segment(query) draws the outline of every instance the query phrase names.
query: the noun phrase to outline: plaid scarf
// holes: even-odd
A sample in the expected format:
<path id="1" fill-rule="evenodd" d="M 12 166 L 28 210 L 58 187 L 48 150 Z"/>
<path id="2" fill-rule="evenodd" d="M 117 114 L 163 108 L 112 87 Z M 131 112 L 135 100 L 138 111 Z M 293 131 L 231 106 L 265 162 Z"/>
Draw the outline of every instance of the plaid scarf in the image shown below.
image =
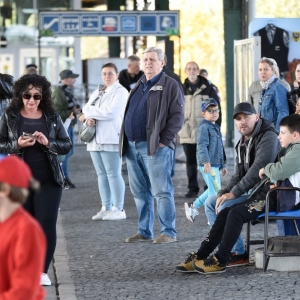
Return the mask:
<path id="1" fill-rule="evenodd" d="M 263 91 L 264 90 L 268 89 L 269 85 L 276 79 L 274 78 L 277 78 L 275 74 L 272 74 L 270 78 L 268 80 L 264 81 L 260 81 L 260 83 L 262 87 Z"/>

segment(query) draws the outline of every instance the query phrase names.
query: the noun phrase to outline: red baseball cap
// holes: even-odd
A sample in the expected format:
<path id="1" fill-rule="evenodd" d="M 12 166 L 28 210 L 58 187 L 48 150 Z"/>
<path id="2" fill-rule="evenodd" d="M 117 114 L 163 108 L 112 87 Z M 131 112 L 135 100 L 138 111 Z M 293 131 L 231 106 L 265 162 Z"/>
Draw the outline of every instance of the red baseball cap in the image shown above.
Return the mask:
<path id="1" fill-rule="evenodd" d="M 30 185 L 30 181 L 32 178 L 32 174 L 30 169 L 26 163 L 22 160 L 19 158 L 15 156 L 8 156 L 0 160 L 0 182 L 7 183 L 12 186 L 22 188 L 28 188 Z"/>

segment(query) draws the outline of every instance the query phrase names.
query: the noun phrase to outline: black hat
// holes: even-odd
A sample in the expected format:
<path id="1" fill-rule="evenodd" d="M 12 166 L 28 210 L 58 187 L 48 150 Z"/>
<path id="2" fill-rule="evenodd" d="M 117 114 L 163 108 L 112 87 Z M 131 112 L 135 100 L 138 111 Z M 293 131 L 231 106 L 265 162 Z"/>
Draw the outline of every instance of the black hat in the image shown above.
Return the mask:
<path id="1" fill-rule="evenodd" d="M 201 69 L 199 73 L 201 76 L 203 73 L 207 73 L 208 74 L 207 70 L 205 69 Z"/>
<path id="2" fill-rule="evenodd" d="M 254 107 L 248 102 L 241 102 L 234 107 L 233 118 L 234 119 L 237 114 L 242 113 L 250 115 L 252 114 L 256 114 L 256 111 Z"/>
<path id="3" fill-rule="evenodd" d="M 61 71 L 59 75 L 60 75 L 61 80 L 68 78 L 75 78 L 79 77 L 79 74 L 76 74 L 71 71 L 73 70 L 65 70 Z"/>
<path id="4" fill-rule="evenodd" d="M 34 68 L 37 69 L 38 68 L 36 64 L 27 64 L 25 67 L 26 69 L 30 68 Z"/>

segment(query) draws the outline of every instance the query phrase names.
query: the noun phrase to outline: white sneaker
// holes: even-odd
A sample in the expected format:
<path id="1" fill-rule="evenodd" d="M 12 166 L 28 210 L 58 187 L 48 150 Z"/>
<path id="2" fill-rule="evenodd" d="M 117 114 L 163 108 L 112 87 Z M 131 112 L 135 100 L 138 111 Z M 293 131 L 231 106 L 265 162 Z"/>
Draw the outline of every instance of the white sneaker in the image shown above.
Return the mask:
<path id="1" fill-rule="evenodd" d="M 186 216 L 189 221 L 194 222 L 195 217 L 200 214 L 199 213 L 198 210 L 194 207 L 192 203 L 187 203 L 187 201 L 184 205 Z"/>
<path id="2" fill-rule="evenodd" d="M 119 211 L 117 207 L 112 207 L 112 211 L 110 211 L 110 213 L 101 219 L 104 220 L 117 220 L 126 219 L 126 214 L 124 209 Z"/>
<path id="3" fill-rule="evenodd" d="M 51 281 L 46 273 L 42 273 L 41 276 L 40 285 L 45 286 L 49 286 L 51 285 Z"/>
<path id="4" fill-rule="evenodd" d="M 104 216 L 108 215 L 111 211 L 107 211 L 106 208 L 106 206 L 102 206 L 101 210 L 95 215 L 92 218 L 92 220 L 102 220 Z"/>

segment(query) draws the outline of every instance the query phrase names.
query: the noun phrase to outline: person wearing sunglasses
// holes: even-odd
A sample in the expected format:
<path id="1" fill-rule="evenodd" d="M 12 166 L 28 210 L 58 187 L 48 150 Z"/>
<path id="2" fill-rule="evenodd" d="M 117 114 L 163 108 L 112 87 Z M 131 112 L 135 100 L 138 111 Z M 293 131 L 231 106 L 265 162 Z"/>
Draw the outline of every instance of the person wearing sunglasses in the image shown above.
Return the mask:
<path id="1" fill-rule="evenodd" d="M 50 84 L 45 77 L 34 74 L 29 74 L 23 76 L 14 83 L 12 100 L 5 113 L 1 116 L 0 123 L 0 153 L 4 153 L 21 157 L 28 165 L 33 175 L 40 183 L 40 189 L 36 191 L 31 190 L 24 208 L 39 222 L 45 233 L 47 242 L 47 249 L 43 273 L 41 277 L 41 285 L 51 285 L 51 281 L 47 275 L 48 268 L 52 260 L 56 245 L 56 221 L 64 183 L 64 179 L 57 156 L 66 154 L 70 151 L 72 144 L 59 115 L 56 113 L 52 103 L 51 96 Z"/>

